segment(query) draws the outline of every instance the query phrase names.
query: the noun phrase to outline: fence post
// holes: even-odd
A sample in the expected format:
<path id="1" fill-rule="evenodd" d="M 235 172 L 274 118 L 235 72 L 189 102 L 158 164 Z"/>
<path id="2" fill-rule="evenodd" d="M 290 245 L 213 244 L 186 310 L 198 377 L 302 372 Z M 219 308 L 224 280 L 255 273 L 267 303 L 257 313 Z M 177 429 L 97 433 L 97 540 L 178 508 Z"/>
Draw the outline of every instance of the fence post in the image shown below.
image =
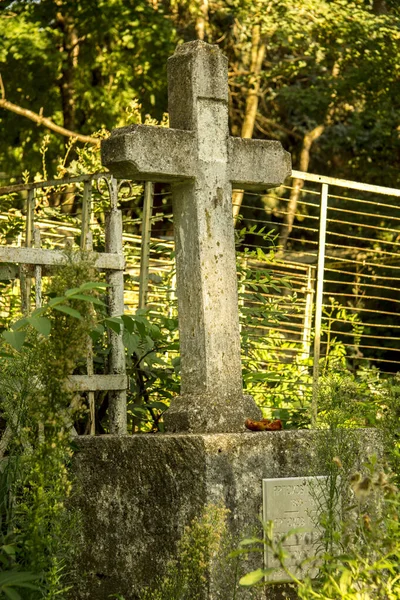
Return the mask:
<path id="1" fill-rule="evenodd" d="M 313 268 L 310 264 L 307 269 L 307 283 L 305 289 L 305 306 L 303 326 L 302 339 L 302 350 L 301 359 L 306 360 L 310 358 L 310 346 L 312 326 L 313 306 L 313 297 L 314 293 L 313 284 L 313 279 L 312 272 Z"/>
<path id="2" fill-rule="evenodd" d="M 93 249 L 93 238 L 90 230 L 91 214 L 92 186 L 92 182 L 91 179 L 84 182 L 81 222 L 81 235 L 80 246 L 81 250 L 92 251 Z M 85 433 L 89 433 L 89 435 L 95 435 L 95 395 L 93 391 L 88 391 L 87 395 L 89 410 L 89 422 Z M 93 376 L 94 372 L 93 363 L 93 346 L 91 338 L 88 335 L 87 344 L 86 371 L 88 376 Z"/>
<path id="3" fill-rule="evenodd" d="M 84 182 L 83 198 L 82 205 L 81 230 L 81 237 L 80 246 L 82 250 L 91 249 L 93 248 L 88 248 L 87 238 L 90 230 L 91 214 L 91 207 L 92 185 L 92 181 L 90 180 Z"/>
<path id="4" fill-rule="evenodd" d="M 89 410 L 89 421 L 87 431 L 90 435 L 95 435 L 95 395 L 93 391 L 88 391 L 87 393 Z M 86 361 L 87 375 L 92 377 L 94 373 L 93 360 L 93 344 L 92 339 L 88 335 L 87 344 L 87 352 Z M 89 251 L 93 251 L 93 243 L 92 232 L 88 229 L 84 232 L 83 221 L 82 223 L 82 227 L 81 248 L 82 246 L 82 239 L 86 245 L 85 250 Z M 90 218 L 90 208 L 86 213 Z M 93 307 L 91 309 L 94 313 Z M 91 193 L 91 188 L 89 193 Z M 89 225 L 89 220 L 87 222 Z"/>
<path id="5" fill-rule="evenodd" d="M 31 247 L 34 235 L 34 220 L 35 198 L 35 188 L 28 189 L 26 216 L 25 241 L 25 247 Z M 20 270 L 20 283 L 22 311 L 23 315 L 28 315 L 30 312 L 30 303 L 31 281 L 29 274 L 29 266 L 25 265 L 21 265 Z"/>
<path id="6" fill-rule="evenodd" d="M 144 203 L 142 225 L 141 250 L 141 255 L 139 281 L 139 308 L 145 308 L 147 304 L 148 289 L 149 281 L 149 268 L 150 250 L 151 228 L 151 221 L 153 206 L 153 186 L 152 182 L 146 182 L 145 184 Z"/>
<path id="7" fill-rule="evenodd" d="M 35 265 L 35 308 L 40 308 L 42 305 L 42 267 L 39 265 Z M 39 227 L 34 227 L 34 248 L 41 248 L 41 233 Z"/>
<path id="8" fill-rule="evenodd" d="M 122 212 L 117 209 L 118 191 L 117 180 L 112 176 L 109 181 L 109 188 L 111 204 L 111 209 L 106 219 L 106 252 L 119 254 L 123 257 L 122 224 Z M 127 434 L 127 426 L 126 389 L 122 390 L 109 391 L 109 411 L 110 433 L 115 434 Z M 123 315 L 124 311 L 124 270 L 109 270 L 107 274 L 109 307 L 109 313 L 110 317 Z M 110 351 L 109 360 L 109 374 L 125 374 L 125 350 L 123 342 L 123 330 L 119 333 L 109 330 Z"/>
<path id="9" fill-rule="evenodd" d="M 246 278 L 246 272 L 248 265 L 248 261 L 245 257 L 242 264 L 243 268 L 243 275 L 239 278 L 238 283 L 238 294 L 239 316 L 241 320 L 242 315 L 241 313 L 243 308 L 245 304 Z M 239 325 L 239 331 L 242 332 L 242 324 L 240 319 Z"/>
<path id="10" fill-rule="evenodd" d="M 315 314 L 314 339 L 313 374 L 312 414 L 312 425 L 316 424 L 318 408 L 317 404 L 318 390 L 319 368 L 321 337 L 321 325 L 322 319 L 323 297 L 324 274 L 325 256 L 326 234 L 328 199 L 328 184 L 323 183 L 321 190 L 321 198 L 319 228 L 318 257 L 316 280 Z"/>

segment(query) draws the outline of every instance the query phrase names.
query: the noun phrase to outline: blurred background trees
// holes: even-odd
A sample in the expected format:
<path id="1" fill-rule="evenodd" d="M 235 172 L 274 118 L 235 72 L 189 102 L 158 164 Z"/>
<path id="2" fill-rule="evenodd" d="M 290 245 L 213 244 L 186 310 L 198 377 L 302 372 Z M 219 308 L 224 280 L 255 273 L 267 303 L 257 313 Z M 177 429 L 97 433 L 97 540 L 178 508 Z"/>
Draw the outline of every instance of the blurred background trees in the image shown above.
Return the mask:
<path id="1" fill-rule="evenodd" d="M 78 134 L 90 136 L 102 128 L 110 129 L 128 123 L 132 101 L 139 99 L 142 112 L 159 120 L 167 109 L 166 61 L 178 43 L 196 39 L 218 44 L 229 58 L 230 104 L 230 122 L 233 135 L 279 139 L 292 154 L 294 168 L 390 186 L 398 186 L 400 90 L 400 12 L 395 1 L 382 0 L 144 0 L 15 0 L 1 3 L 0 26 L 0 72 L 2 76 L 0 107 L 0 169 L 3 183 L 19 177 L 26 168 L 33 173 L 40 168 L 40 145 L 48 129 L 22 114 L 17 114 L 6 103 L 31 111 L 39 118 L 46 117 L 56 124 Z M 63 151 L 67 137 L 51 132 L 48 160 L 49 168 Z M 292 201 L 293 212 L 297 203 L 294 189 Z"/>

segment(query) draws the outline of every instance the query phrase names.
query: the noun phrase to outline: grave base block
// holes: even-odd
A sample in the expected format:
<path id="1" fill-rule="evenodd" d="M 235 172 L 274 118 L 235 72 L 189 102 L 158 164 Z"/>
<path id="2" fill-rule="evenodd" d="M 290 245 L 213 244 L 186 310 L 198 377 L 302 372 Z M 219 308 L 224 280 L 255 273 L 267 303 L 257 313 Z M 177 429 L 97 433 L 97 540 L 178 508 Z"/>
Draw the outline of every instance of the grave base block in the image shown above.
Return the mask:
<path id="1" fill-rule="evenodd" d="M 129 436 L 80 437 L 77 441 L 79 449 L 74 458 L 75 490 L 73 503 L 81 515 L 79 548 L 74 575 L 74 583 L 71 593 L 74 600 L 106 600 L 113 594 L 121 594 L 125 600 L 137 600 L 141 589 L 155 582 L 156 577 L 164 575 L 168 559 L 172 558 L 184 527 L 210 503 L 224 503 L 229 510 L 229 529 L 236 539 L 262 533 L 258 517 L 262 509 L 262 478 L 322 475 L 315 463 L 316 431 L 301 431 L 259 432 L 216 434 L 148 434 Z M 210 579 L 205 585 L 204 599 L 231 600 L 233 578 L 219 569 L 211 572 Z M 371 430 L 358 430 L 362 457 L 375 453 L 379 446 L 377 434 Z M 245 588 L 236 598 L 265 598 L 265 593 L 260 590 L 258 597 Z M 260 555 L 246 565 L 246 571 L 263 566 Z M 267 598 L 276 597 L 276 591 L 269 590 Z"/>

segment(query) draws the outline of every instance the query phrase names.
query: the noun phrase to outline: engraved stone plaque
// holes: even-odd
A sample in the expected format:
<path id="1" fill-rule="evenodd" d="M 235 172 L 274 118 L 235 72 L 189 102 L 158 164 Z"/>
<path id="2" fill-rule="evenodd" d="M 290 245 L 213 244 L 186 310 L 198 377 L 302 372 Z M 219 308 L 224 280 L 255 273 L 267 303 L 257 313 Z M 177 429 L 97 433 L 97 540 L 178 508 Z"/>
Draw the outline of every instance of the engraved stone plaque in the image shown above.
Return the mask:
<path id="1" fill-rule="evenodd" d="M 269 479 L 263 479 L 263 521 L 274 521 L 274 539 L 278 540 L 293 529 L 303 529 L 295 535 L 291 535 L 281 544 L 289 556 L 285 561 L 285 564 L 293 574 L 300 578 L 308 571 L 306 565 L 301 565 L 305 560 L 317 556 L 318 543 L 321 533 L 318 527 L 318 512 L 322 505 L 327 477 L 322 476 L 318 477 L 304 477 Z M 280 568 L 267 577 L 269 581 L 289 581 L 288 575 Z M 279 561 L 272 556 L 270 550 L 265 548 L 265 568 L 279 567 Z M 309 576 L 315 575 L 315 568 L 314 573 L 310 571 Z"/>

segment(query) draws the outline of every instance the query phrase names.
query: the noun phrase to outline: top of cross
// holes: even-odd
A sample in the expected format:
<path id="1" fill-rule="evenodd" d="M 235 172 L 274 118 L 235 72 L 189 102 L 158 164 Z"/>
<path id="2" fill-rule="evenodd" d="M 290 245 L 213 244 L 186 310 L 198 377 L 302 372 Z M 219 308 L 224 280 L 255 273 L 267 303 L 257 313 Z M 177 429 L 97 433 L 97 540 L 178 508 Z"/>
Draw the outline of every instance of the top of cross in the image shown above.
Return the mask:
<path id="1" fill-rule="evenodd" d="M 197 173 L 197 162 L 206 155 L 207 159 L 224 160 L 229 166 L 228 178 L 234 186 L 249 189 L 262 189 L 279 186 L 291 171 L 290 153 L 285 152 L 279 141 L 245 139 L 229 136 L 228 125 L 228 69 L 227 60 L 218 47 L 201 41 L 194 41 L 180 46 L 168 61 L 168 92 L 170 129 L 143 125 L 134 125 L 116 129 L 102 145 L 102 161 L 116 177 L 167 182 L 195 178 Z M 208 140 L 206 146 L 202 143 L 205 136 Z M 210 140 L 210 126 L 214 129 Z M 145 147 L 152 152 L 144 152 Z"/>

